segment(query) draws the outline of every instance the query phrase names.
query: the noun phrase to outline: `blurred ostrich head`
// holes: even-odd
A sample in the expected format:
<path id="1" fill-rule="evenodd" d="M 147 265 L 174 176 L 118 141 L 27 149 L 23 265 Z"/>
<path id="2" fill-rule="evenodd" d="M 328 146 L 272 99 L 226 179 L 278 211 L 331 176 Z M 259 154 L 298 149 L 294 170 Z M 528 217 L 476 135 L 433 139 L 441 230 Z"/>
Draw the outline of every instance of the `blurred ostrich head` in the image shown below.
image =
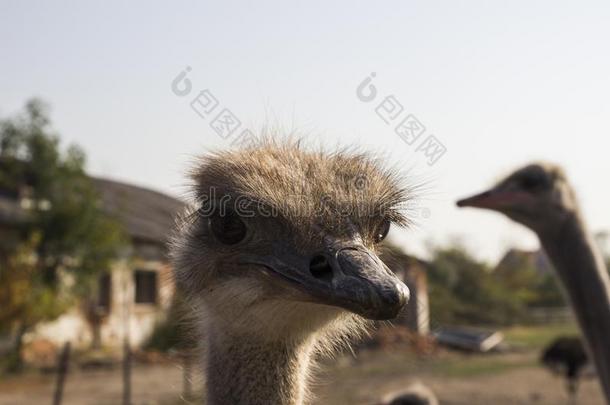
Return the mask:
<path id="1" fill-rule="evenodd" d="M 564 219 L 576 214 L 578 209 L 574 193 L 563 171 L 559 166 L 548 163 L 534 163 L 518 169 L 489 190 L 471 197 L 460 200 L 457 204 L 461 207 L 469 206 L 494 210 L 502 213 L 514 220 L 538 232 L 548 231 L 550 227 L 556 227 L 563 223 Z"/>

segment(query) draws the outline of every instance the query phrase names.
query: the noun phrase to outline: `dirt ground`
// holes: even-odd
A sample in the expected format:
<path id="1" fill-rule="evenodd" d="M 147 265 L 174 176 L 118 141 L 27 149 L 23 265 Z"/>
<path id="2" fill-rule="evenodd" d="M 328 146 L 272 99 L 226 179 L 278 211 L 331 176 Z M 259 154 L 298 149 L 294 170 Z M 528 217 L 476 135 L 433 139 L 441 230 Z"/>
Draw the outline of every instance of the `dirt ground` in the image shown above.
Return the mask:
<path id="1" fill-rule="evenodd" d="M 339 362 L 325 372 L 323 379 L 319 379 L 315 392 L 318 398 L 316 403 L 333 405 L 346 404 L 375 404 L 385 395 L 405 388 L 412 383 L 419 381 L 430 387 L 443 405 L 508 405 L 519 404 L 560 405 L 569 403 L 564 386 L 564 381 L 536 364 L 536 353 L 491 355 L 486 356 L 444 355 L 434 360 L 404 359 L 395 353 L 375 353 L 374 355 L 355 362 L 351 361 Z M 588 405 L 605 405 L 602 394 L 597 382 L 592 376 L 581 382 L 577 404 Z"/>
<path id="2" fill-rule="evenodd" d="M 122 394 L 122 378 L 120 366 L 109 370 L 71 370 L 67 377 L 62 405 L 111 405 L 121 404 Z M 132 385 L 133 405 L 173 404 L 188 403 L 180 401 L 182 389 L 182 372 L 180 366 L 169 364 L 158 364 L 154 365 L 138 365 L 132 371 L 133 381 Z M 12 377 L 0 382 L 0 405 L 11 405 L 50 404 L 53 395 L 54 385 L 54 379 L 52 375 L 29 374 L 21 377 Z"/>
<path id="3" fill-rule="evenodd" d="M 438 396 L 442 404 L 457 405 L 478 405 L 538 404 L 559 405 L 568 403 L 562 380 L 537 365 L 534 353 L 473 356 L 454 354 L 443 354 L 434 358 L 418 359 L 409 354 L 394 351 L 390 352 L 373 351 L 359 354 L 357 359 L 346 356 L 325 365 L 325 371 L 318 377 L 313 390 L 317 398 L 313 403 L 334 405 L 345 404 L 375 404 L 383 394 L 404 388 L 410 383 L 418 380 L 431 387 Z M 182 371 L 179 365 L 168 363 L 136 366 L 133 371 L 133 405 L 172 405 L 192 403 L 181 398 L 182 386 Z M 64 397 L 64 405 L 105 405 L 121 403 L 121 372 L 119 367 L 109 370 L 83 371 L 73 370 L 68 376 Z M 24 376 L 6 378 L 0 381 L 0 405 L 43 404 L 50 403 L 53 389 L 53 376 L 31 373 Z M 585 405 L 604 405 L 596 380 L 588 379 L 583 382 L 580 390 L 578 403 Z M 195 377 L 194 388 L 200 390 L 202 386 L 200 378 Z"/>
<path id="4" fill-rule="evenodd" d="M 492 404 L 496 405 L 523 404 L 557 405 L 569 403 L 560 381 L 554 379 L 542 370 L 534 368 L 527 368 L 489 376 L 479 376 L 466 379 L 462 378 L 409 378 L 388 380 L 377 385 L 367 387 L 360 385 L 356 382 L 348 383 L 353 389 L 352 393 L 340 398 L 329 389 L 323 390 L 326 398 L 319 403 L 336 404 L 374 404 L 383 394 L 395 391 L 405 387 L 409 382 L 419 380 L 429 386 L 437 395 L 441 404 L 456 405 Z M 601 393 L 595 382 L 589 381 L 583 384 L 577 403 L 585 405 L 604 405 Z"/>

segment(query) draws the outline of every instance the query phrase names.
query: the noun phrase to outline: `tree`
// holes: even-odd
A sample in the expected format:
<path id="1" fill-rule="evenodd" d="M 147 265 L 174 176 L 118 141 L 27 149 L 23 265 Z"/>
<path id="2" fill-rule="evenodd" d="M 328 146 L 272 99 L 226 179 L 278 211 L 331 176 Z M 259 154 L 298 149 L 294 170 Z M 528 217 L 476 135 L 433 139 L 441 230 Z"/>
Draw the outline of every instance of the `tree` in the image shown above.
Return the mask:
<path id="1" fill-rule="evenodd" d="M 102 211 L 98 194 L 91 180 L 84 171 L 85 153 L 74 145 L 62 151 L 58 136 L 51 131 L 47 106 L 37 99 L 26 103 L 25 111 L 18 117 L 0 120 L 0 191 L 15 198 L 26 213 L 18 225 L 16 243 L 6 243 L 0 247 L 0 332 L 13 332 L 16 340 L 13 368 L 19 368 L 21 364 L 19 351 L 23 334 L 41 321 L 54 319 L 68 306 L 92 294 L 98 274 L 107 269 L 124 242 L 124 235 L 119 224 Z"/>
<path id="2" fill-rule="evenodd" d="M 487 324 L 506 325 L 518 322 L 527 322 L 531 320 L 529 308 L 537 307 L 558 307 L 565 306 L 565 301 L 553 275 L 537 271 L 526 255 L 517 255 L 510 261 L 502 262 L 495 270 L 472 257 L 464 247 L 457 245 L 435 250 L 429 265 L 428 276 L 431 318 L 436 322 L 445 323 Z"/>
<path id="3" fill-rule="evenodd" d="M 461 246 L 453 246 L 436 250 L 430 263 L 428 274 L 431 319 L 439 323 L 500 324 L 509 324 L 517 320 L 526 311 L 525 304 L 519 295 L 515 295 L 509 286 L 495 278 L 490 267 L 474 258 Z"/>
<path id="4" fill-rule="evenodd" d="M 527 255 L 516 255 L 511 262 L 501 262 L 496 268 L 493 273 L 493 278 L 500 283 L 506 288 L 510 289 L 512 296 L 524 305 L 529 306 L 537 300 L 539 294 L 536 288 L 542 281 L 542 277 L 538 273 Z"/>

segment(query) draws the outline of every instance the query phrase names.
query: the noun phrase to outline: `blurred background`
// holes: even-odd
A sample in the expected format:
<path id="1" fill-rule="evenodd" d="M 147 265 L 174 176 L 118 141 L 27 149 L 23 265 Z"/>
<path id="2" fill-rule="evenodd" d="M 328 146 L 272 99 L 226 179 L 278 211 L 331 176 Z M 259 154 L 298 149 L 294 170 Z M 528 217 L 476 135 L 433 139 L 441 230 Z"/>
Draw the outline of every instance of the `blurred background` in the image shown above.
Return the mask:
<path id="1" fill-rule="evenodd" d="M 381 324 L 376 333 L 352 352 L 328 361 L 314 389 L 320 404 L 372 404 L 384 394 L 421 380 L 447 404 L 558 404 L 569 398 L 562 372 L 551 372 L 539 360 L 548 346 L 579 335 L 574 319 L 534 234 L 495 213 L 455 209 L 455 200 L 485 188 L 516 167 L 536 159 L 561 164 L 577 192 L 584 215 L 604 256 L 609 258 L 608 242 L 610 194 L 603 189 L 604 173 L 610 171 L 606 137 L 610 130 L 610 24 L 610 6 L 607 2 L 485 1 L 331 2 L 136 2 L 4 1 L 0 3 L 0 289 L 0 405 L 50 403 L 62 385 L 64 404 L 178 404 L 196 400 L 205 382 L 188 355 L 193 346 L 175 320 L 182 302 L 175 296 L 166 244 L 176 214 L 188 201 L 186 171 L 196 156 L 211 150 L 239 147 L 261 133 L 273 131 L 304 138 L 306 145 L 353 146 L 376 153 L 418 189 L 412 206 L 407 207 L 414 224 L 407 229 L 392 228 L 384 257 L 411 288 L 416 298 L 392 329 Z M 583 364 L 578 404 L 603 404 L 602 395 L 589 364 Z M 578 343 L 568 345 L 567 351 L 582 350 Z"/>

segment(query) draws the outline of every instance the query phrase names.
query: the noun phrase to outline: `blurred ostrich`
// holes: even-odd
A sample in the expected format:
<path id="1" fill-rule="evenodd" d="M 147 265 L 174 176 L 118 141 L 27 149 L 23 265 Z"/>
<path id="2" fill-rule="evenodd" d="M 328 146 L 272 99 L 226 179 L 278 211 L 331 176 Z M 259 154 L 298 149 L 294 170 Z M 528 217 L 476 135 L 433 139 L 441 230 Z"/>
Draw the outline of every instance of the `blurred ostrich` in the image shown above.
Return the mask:
<path id="1" fill-rule="evenodd" d="M 385 238 L 391 223 L 406 224 L 406 219 L 397 208 L 408 197 L 395 174 L 383 170 L 378 163 L 365 155 L 338 151 L 331 153 L 307 151 L 295 144 L 266 142 L 256 147 L 239 151 L 228 151 L 204 157 L 192 173 L 197 207 L 185 213 L 178 226 L 172 249 L 177 285 L 192 307 L 201 338 L 207 372 L 207 404 L 300 404 L 307 401 L 307 384 L 315 356 L 332 350 L 352 336 L 360 334 L 367 323 L 364 319 L 390 319 L 396 316 L 409 299 L 408 289 L 381 261 L 375 253 L 376 245 Z"/>
<path id="2" fill-rule="evenodd" d="M 438 400 L 430 388 L 419 382 L 416 382 L 408 387 L 404 390 L 386 395 L 379 405 L 437 405 L 439 404 Z"/>
<path id="3" fill-rule="evenodd" d="M 574 192 L 561 168 L 552 164 L 541 163 L 529 165 L 516 171 L 489 191 L 458 201 L 458 206 L 463 207 L 468 206 L 495 210 L 528 227 L 537 234 L 544 249 L 551 260 L 569 298 L 595 365 L 608 403 L 610 404 L 610 279 L 603 260 L 585 226 Z"/>
<path id="4" fill-rule="evenodd" d="M 542 363 L 548 367 L 552 371 L 562 375 L 566 378 L 567 382 L 566 387 L 572 403 L 575 403 L 578 386 L 578 381 L 585 367 L 588 363 L 588 357 L 579 337 L 560 337 L 551 343 L 544 351 L 541 359 Z"/>

